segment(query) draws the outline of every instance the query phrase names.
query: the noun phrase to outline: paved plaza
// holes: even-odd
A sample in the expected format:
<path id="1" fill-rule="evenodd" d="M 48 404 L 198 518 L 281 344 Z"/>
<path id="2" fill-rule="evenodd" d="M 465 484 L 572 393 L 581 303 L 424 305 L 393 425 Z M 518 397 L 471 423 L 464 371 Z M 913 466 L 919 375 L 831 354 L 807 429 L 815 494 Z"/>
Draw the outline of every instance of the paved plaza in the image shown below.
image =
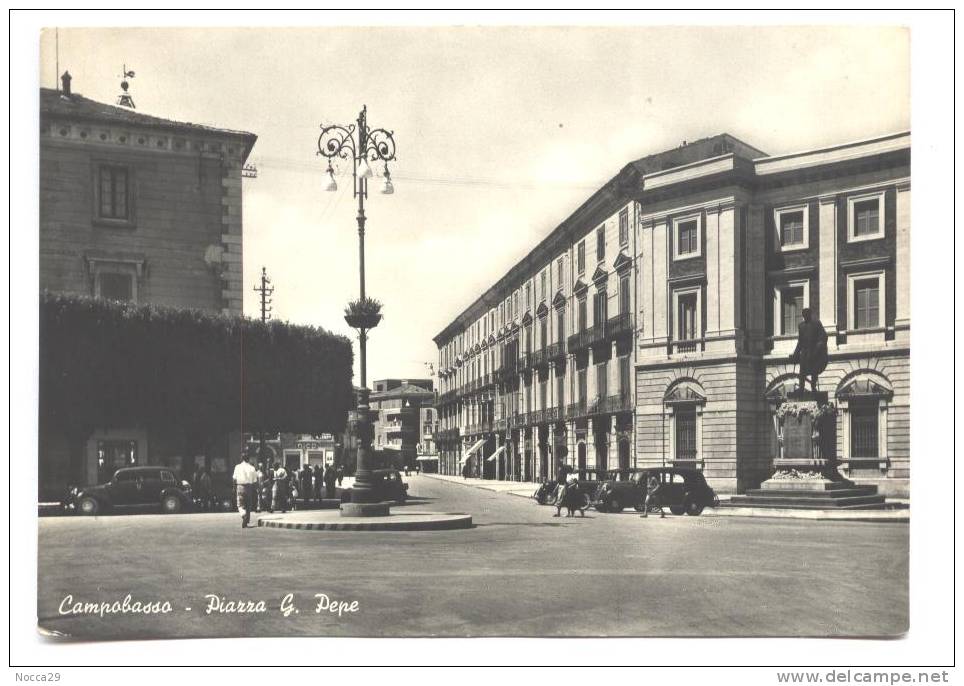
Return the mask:
<path id="1" fill-rule="evenodd" d="M 242 530 L 237 514 L 207 514 L 42 518 L 39 523 L 39 625 L 55 635 L 97 639 L 302 635 L 363 636 L 758 636 L 893 635 L 906 631 L 908 610 L 908 527 L 905 523 L 834 522 L 737 517 L 675 517 L 642 519 L 631 510 L 619 515 L 588 512 L 585 518 L 553 518 L 554 508 L 537 506 L 533 500 L 421 476 L 408 478 L 412 503 L 394 511 L 466 512 L 473 516 L 473 529 L 435 532 L 361 532 L 292 530 L 258 527 Z"/>

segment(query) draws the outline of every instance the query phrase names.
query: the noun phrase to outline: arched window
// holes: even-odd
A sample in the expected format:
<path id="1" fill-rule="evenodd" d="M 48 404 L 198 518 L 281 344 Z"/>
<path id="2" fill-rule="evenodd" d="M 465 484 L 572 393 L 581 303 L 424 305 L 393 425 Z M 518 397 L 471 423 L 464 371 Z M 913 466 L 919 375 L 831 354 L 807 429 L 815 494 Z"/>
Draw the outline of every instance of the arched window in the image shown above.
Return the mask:
<path id="1" fill-rule="evenodd" d="M 850 375 L 841 382 L 836 393 L 836 401 L 841 413 L 842 434 L 840 463 L 847 474 L 854 476 L 884 476 L 889 468 L 887 439 L 888 407 L 893 396 L 893 391 L 889 380 L 881 374 L 867 370 Z"/>
<path id="2" fill-rule="evenodd" d="M 701 385 L 693 379 L 682 379 L 671 384 L 664 396 L 664 413 L 669 443 L 669 457 L 674 465 L 702 469 L 703 464 L 702 447 L 702 422 L 703 408 L 706 402 L 706 395 Z"/>

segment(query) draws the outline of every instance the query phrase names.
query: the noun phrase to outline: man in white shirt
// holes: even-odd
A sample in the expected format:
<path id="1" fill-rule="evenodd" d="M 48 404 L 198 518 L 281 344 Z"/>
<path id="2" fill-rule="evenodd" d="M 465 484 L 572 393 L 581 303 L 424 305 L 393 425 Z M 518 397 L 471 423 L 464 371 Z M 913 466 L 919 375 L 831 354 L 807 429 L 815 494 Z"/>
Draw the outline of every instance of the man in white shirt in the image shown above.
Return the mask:
<path id="1" fill-rule="evenodd" d="M 233 479 L 236 489 L 238 509 L 242 516 L 242 528 L 246 528 L 249 524 L 251 511 L 254 506 L 255 490 L 258 479 L 257 471 L 248 461 L 248 456 L 243 456 L 234 469 Z"/>

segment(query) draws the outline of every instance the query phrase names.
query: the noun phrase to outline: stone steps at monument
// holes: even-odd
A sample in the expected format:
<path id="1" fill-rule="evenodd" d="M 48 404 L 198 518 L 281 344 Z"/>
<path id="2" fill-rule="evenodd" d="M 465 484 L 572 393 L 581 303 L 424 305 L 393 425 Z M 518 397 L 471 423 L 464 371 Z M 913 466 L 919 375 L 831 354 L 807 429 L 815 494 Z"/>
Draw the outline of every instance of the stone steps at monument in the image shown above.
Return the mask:
<path id="1" fill-rule="evenodd" d="M 844 497 L 827 497 L 825 493 L 815 492 L 810 497 L 797 495 L 790 497 L 769 494 L 765 496 L 755 495 L 733 496 L 729 501 L 728 505 L 732 507 L 764 507 L 788 509 L 873 509 L 885 506 L 885 498 L 881 495 L 863 495 Z"/>
<path id="2" fill-rule="evenodd" d="M 814 488 L 806 489 L 778 489 L 770 488 L 750 489 L 746 491 L 745 496 L 776 498 L 811 498 L 815 497 L 826 498 L 844 498 L 877 495 L 877 486 L 862 486 L 846 486 L 829 489 Z"/>

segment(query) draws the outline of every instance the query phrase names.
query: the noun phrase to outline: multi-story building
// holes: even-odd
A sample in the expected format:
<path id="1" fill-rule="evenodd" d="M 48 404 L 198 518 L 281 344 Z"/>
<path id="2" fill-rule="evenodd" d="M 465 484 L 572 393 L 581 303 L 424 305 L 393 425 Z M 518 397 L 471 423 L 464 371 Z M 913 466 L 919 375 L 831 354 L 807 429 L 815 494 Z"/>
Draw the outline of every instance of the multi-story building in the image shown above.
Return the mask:
<path id="1" fill-rule="evenodd" d="M 265 436 L 264 445 L 263 461 L 269 464 L 277 463 L 292 471 L 297 471 L 305 465 L 312 467 L 316 465 L 324 466 L 333 464 L 341 446 L 337 437 L 331 433 L 311 434 L 280 433 Z M 245 434 L 244 452 L 257 460 L 261 460 L 261 437 L 257 434 Z"/>
<path id="2" fill-rule="evenodd" d="M 174 121 L 91 100 L 71 91 L 67 74 L 61 90 L 40 89 L 40 134 L 39 273 L 40 289 L 239 315 L 242 307 L 242 167 L 255 142 L 254 134 Z M 85 464 L 72 464 L 62 436 L 41 436 L 41 488 L 54 494 L 68 483 L 102 482 L 116 467 L 134 464 L 168 464 L 187 473 L 203 462 L 224 471 L 241 448 L 240 430 L 229 436 L 189 444 L 176 435 L 149 435 L 144 427 L 104 427 L 89 437 Z"/>
<path id="3" fill-rule="evenodd" d="M 369 399 L 369 403 L 374 432 L 373 449 L 381 451 L 391 451 L 397 454 L 395 461 L 397 466 L 414 469 L 422 440 L 426 411 L 431 411 L 435 396 L 432 379 L 384 379 L 375 381 Z"/>
<path id="4" fill-rule="evenodd" d="M 434 339 L 439 349 L 440 470 L 453 474 L 464 468 L 481 477 L 538 480 L 551 477 L 563 461 L 579 469 L 682 464 L 698 468 L 721 492 L 741 492 L 768 477 L 779 447 L 772 416 L 796 379 L 790 360 L 802 308 L 809 307 L 828 330 L 830 363 L 819 384 L 838 408 L 836 443 L 841 472 L 859 482 L 874 483 L 886 494 L 906 494 L 909 471 L 909 207 L 910 135 L 902 133 L 800 153 L 770 156 L 724 133 L 632 162 L 592 196 Z"/>

